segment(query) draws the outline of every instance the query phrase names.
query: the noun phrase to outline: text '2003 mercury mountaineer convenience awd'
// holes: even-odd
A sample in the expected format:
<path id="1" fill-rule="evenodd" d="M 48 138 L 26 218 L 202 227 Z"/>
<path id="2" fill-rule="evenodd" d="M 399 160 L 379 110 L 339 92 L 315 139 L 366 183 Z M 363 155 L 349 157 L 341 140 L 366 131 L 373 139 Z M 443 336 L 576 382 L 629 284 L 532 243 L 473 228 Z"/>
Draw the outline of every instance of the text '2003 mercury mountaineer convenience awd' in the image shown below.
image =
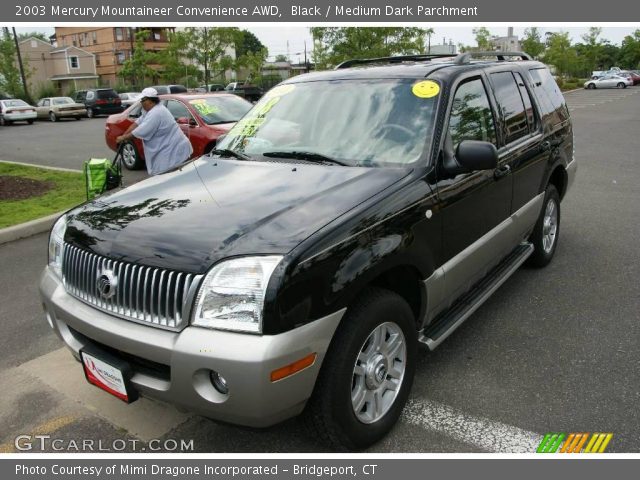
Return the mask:
<path id="1" fill-rule="evenodd" d="M 58 220 L 49 237 L 49 263 L 42 276 L 40 289 L 48 322 L 82 364 L 87 381 L 130 403 L 140 394 L 168 401 L 213 419 L 257 427 L 268 426 L 304 412 L 316 435 L 339 449 L 361 449 L 378 440 L 395 424 L 410 393 L 420 342 L 433 350 L 524 262 L 540 267 L 552 260 L 559 239 L 560 202 L 574 179 L 573 132 L 565 101 L 548 69 L 523 53 L 488 53 L 445 58 L 423 56 L 347 61 L 334 70 L 299 76 L 271 89 L 209 154 L 163 174 L 77 207 Z"/>

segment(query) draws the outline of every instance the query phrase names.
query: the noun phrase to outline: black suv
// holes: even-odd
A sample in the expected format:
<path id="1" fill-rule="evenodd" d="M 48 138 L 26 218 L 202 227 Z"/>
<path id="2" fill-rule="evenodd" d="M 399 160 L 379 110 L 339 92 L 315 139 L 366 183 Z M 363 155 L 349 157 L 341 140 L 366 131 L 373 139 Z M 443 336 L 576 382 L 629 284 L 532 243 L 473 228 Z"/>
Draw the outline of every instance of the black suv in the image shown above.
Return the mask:
<path id="1" fill-rule="evenodd" d="M 87 116 L 90 118 L 100 115 L 108 115 L 121 112 L 125 109 L 122 104 L 122 101 L 116 91 L 110 88 L 100 88 L 96 89 L 81 90 L 76 92 L 75 102 L 84 104 L 87 110 Z"/>
<path id="2" fill-rule="evenodd" d="M 164 174 L 71 210 L 54 225 L 50 238 L 49 261 L 39 285 L 50 325 L 82 362 L 89 381 L 126 401 L 136 399 L 137 392 L 172 402 L 211 418 L 256 427 L 268 426 L 304 412 L 319 437 L 340 449 L 360 449 L 380 439 L 397 422 L 411 389 L 420 343 L 434 350 L 524 262 L 539 268 L 550 262 L 558 245 L 561 201 L 575 177 L 572 125 L 564 99 L 546 66 L 521 53 L 488 53 L 455 57 L 419 56 L 350 61 L 333 70 L 298 76 L 270 90 L 229 132 L 211 153 Z"/>

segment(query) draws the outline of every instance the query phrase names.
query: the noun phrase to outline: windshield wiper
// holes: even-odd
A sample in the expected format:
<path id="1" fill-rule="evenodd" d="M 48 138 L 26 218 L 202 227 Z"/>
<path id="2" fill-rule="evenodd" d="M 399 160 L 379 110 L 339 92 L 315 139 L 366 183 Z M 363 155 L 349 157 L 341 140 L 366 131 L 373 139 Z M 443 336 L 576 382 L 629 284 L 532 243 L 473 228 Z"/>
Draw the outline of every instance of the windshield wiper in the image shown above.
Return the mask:
<path id="1" fill-rule="evenodd" d="M 234 150 L 228 149 L 212 149 L 210 154 L 218 155 L 222 157 L 232 157 L 243 160 L 253 160 L 250 156 Z"/>
<path id="2" fill-rule="evenodd" d="M 296 159 L 305 160 L 318 163 L 329 163 L 344 166 L 351 166 L 351 165 L 319 153 L 303 151 L 274 151 L 270 152 L 265 152 L 261 155 L 268 157 L 272 157 Z"/>

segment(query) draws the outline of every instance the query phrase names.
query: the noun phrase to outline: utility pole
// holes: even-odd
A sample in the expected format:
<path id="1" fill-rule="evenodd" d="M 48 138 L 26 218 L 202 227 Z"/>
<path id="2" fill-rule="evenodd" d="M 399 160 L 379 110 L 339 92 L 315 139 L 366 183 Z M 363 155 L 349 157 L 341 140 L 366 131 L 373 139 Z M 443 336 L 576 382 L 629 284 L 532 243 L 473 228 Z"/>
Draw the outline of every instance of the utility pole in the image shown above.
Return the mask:
<path id="1" fill-rule="evenodd" d="M 305 73 L 308 73 L 309 71 L 308 65 L 307 62 L 307 51 L 306 40 L 304 40 L 304 59 L 305 69 Z"/>
<path id="2" fill-rule="evenodd" d="M 130 52 L 129 59 L 133 59 L 134 53 L 134 46 L 135 30 L 133 27 L 129 27 Z M 136 85 L 135 67 L 131 69 L 131 85 L 136 89 L 144 87 L 142 86 Z M 130 61 L 133 67 L 133 60 Z"/>
<path id="3" fill-rule="evenodd" d="M 25 96 L 25 100 L 29 103 L 32 103 L 29 93 L 23 66 L 21 54 L 17 38 L 15 27 L 12 27 L 18 62 Z"/>

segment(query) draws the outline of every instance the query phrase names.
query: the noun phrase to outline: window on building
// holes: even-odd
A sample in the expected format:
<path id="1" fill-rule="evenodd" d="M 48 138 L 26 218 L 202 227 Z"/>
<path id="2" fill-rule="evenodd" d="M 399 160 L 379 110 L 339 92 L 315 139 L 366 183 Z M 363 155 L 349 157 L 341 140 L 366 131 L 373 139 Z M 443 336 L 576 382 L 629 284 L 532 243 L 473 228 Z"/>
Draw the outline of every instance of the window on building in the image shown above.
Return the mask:
<path id="1" fill-rule="evenodd" d="M 116 41 L 123 41 L 124 39 L 123 28 L 118 27 L 114 29 L 114 34 Z"/>
<path id="2" fill-rule="evenodd" d="M 72 44 L 73 46 L 77 46 L 78 40 L 77 36 L 75 33 L 72 37 Z"/>
<path id="3" fill-rule="evenodd" d="M 37 41 L 35 40 L 31 40 L 31 43 L 30 41 L 31 48 L 37 48 Z"/>
<path id="4" fill-rule="evenodd" d="M 478 78 L 465 82 L 459 86 L 454 97 L 449 124 L 449 131 L 454 148 L 463 140 L 471 140 L 486 141 L 496 144 L 495 124 L 492 111 L 482 80 Z"/>
<path id="5" fill-rule="evenodd" d="M 96 66 L 100 66 L 100 56 L 101 55 L 97 54 L 95 56 L 95 62 Z"/>
<path id="6" fill-rule="evenodd" d="M 69 59 L 70 67 L 73 69 L 78 69 L 79 67 L 79 60 L 77 56 L 70 56 Z"/>
<path id="7" fill-rule="evenodd" d="M 94 45 L 97 44 L 97 31 L 92 31 L 92 42 Z"/>
<path id="8" fill-rule="evenodd" d="M 122 51 L 120 51 L 116 53 L 117 63 L 119 64 L 123 64 L 126 60 L 126 52 Z"/>

